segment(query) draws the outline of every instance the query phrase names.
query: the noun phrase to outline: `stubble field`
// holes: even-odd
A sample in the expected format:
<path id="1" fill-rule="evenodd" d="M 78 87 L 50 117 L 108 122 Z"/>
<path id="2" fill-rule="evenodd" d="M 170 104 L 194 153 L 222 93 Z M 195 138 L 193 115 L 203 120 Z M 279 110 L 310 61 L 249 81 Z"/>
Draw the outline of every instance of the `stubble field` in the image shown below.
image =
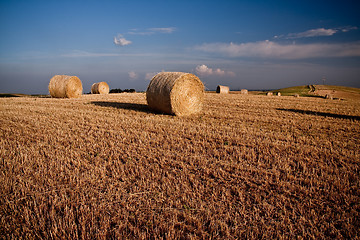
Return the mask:
<path id="1" fill-rule="evenodd" d="M 191 239 L 247 239 L 251 238 L 316 239 L 332 238 L 343 239 L 358 239 L 360 234 L 360 102 L 349 100 L 329 100 L 313 97 L 274 97 L 234 94 L 221 95 L 207 92 L 203 115 L 184 118 L 154 113 L 148 110 L 144 93 L 105 95 L 84 95 L 78 99 L 61 99 L 24 97 L 0 98 L 0 238 L 7 239 Z"/>

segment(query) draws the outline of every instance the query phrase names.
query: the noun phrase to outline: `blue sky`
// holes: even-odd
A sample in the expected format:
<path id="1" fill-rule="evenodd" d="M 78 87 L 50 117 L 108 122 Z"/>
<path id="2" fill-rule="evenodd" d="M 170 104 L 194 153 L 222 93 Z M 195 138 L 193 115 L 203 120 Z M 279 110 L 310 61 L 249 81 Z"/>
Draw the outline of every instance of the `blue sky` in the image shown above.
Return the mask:
<path id="1" fill-rule="evenodd" d="M 357 1 L 231 1 L 202 1 L 198 0 L 186 1 L 84 1 L 68 0 L 56 1 L 32 1 L 0 0 L 0 92 L 36 94 L 48 94 L 47 87 L 51 77 L 57 74 L 76 75 L 81 79 L 85 93 L 90 91 L 91 86 L 94 82 L 105 81 L 113 88 L 134 88 L 139 91 L 146 90 L 152 76 L 161 71 L 180 71 L 194 73 L 203 81 L 207 89 L 215 89 L 218 84 L 227 85 L 232 89 L 273 89 L 301 85 L 322 83 L 322 78 L 326 77 L 326 84 L 356 87 L 360 87 L 360 19 L 358 12 L 360 5 Z"/>

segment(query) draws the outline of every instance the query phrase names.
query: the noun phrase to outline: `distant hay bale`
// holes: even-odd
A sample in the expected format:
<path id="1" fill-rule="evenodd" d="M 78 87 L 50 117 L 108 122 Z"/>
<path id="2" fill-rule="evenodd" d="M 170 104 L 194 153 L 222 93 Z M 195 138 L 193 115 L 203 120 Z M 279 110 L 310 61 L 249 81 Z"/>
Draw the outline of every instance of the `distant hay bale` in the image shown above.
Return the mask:
<path id="1" fill-rule="evenodd" d="M 294 97 L 299 97 L 299 94 L 295 93 L 297 94 L 294 94 Z"/>
<path id="2" fill-rule="evenodd" d="M 81 80 L 76 76 L 58 75 L 56 75 L 52 77 L 48 86 L 49 92 L 52 97 L 59 98 L 76 98 L 81 96 L 83 90 Z"/>
<path id="3" fill-rule="evenodd" d="M 248 90 L 246 89 L 241 89 L 241 94 L 248 94 Z"/>
<path id="4" fill-rule="evenodd" d="M 329 94 L 326 94 L 325 97 L 325 99 L 329 99 L 332 100 L 333 98 L 333 96 Z"/>
<path id="5" fill-rule="evenodd" d="M 109 92 L 109 85 L 105 82 L 97 82 L 99 83 L 94 83 L 91 88 L 91 93 L 94 94 L 108 94 Z"/>
<path id="6" fill-rule="evenodd" d="M 281 92 L 277 92 L 277 96 L 281 96 Z"/>
<path id="7" fill-rule="evenodd" d="M 226 94 L 230 92 L 228 91 L 230 91 L 228 86 L 226 86 L 218 85 L 216 91 L 216 93 L 226 93 Z"/>
<path id="8" fill-rule="evenodd" d="M 267 92 L 267 94 L 265 95 L 269 96 L 273 96 L 273 93 L 271 92 Z"/>
<path id="9" fill-rule="evenodd" d="M 161 72 L 154 76 L 148 86 L 146 93 L 147 102 L 150 109 L 161 112 L 170 114 L 174 114 L 178 116 L 185 116 L 200 113 L 202 109 L 204 97 L 204 85 L 198 77 L 190 73 L 176 72 Z"/>

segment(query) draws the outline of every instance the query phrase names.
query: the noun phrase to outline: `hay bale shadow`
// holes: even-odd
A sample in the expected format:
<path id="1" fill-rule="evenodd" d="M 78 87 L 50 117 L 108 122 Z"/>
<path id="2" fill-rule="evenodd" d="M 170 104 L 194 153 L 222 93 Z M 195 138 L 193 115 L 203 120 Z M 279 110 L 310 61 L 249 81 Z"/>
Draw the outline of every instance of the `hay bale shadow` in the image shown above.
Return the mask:
<path id="1" fill-rule="evenodd" d="M 0 94 L 0 98 L 15 97 L 21 97 L 17 94 Z"/>
<path id="2" fill-rule="evenodd" d="M 50 95 L 36 94 L 29 95 L 25 94 L 18 94 L 14 93 L 16 94 L 10 93 L 0 93 L 0 98 L 4 98 L 17 97 L 23 97 L 40 98 L 51 98 L 51 96 Z"/>
<path id="3" fill-rule="evenodd" d="M 111 107 L 119 109 L 136 110 L 134 111 L 149 113 L 156 113 L 149 109 L 148 105 L 143 104 L 131 103 L 110 102 L 100 101 L 93 101 L 90 103 L 97 106 L 106 107 Z"/>
<path id="4" fill-rule="evenodd" d="M 286 111 L 291 112 L 304 114 L 311 115 L 319 116 L 336 118 L 340 119 L 344 119 L 355 120 L 360 121 L 360 116 L 355 116 L 338 114 L 328 113 L 323 112 L 319 112 L 307 110 L 291 109 L 277 108 L 277 110 L 282 111 Z"/>

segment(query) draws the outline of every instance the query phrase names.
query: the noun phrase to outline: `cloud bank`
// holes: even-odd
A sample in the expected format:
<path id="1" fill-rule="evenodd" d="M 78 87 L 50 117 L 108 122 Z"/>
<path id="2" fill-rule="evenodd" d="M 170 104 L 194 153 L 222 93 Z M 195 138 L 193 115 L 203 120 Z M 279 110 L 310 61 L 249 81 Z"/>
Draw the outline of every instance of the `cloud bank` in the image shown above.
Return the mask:
<path id="1" fill-rule="evenodd" d="M 204 52 L 218 54 L 223 56 L 234 57 L 268 58 L 283 59 L 298 59 L 321 58 L 326 58 L 330 57 L 334 58 L 341 57 L 360 57 L 360 42 L 329 44 L 325 43 L 303 44 L 281 44 L 267 40 L 263 41 L 237 44 L 233 43 L 206 43 L 196 47 L 194 49 Z"/>

